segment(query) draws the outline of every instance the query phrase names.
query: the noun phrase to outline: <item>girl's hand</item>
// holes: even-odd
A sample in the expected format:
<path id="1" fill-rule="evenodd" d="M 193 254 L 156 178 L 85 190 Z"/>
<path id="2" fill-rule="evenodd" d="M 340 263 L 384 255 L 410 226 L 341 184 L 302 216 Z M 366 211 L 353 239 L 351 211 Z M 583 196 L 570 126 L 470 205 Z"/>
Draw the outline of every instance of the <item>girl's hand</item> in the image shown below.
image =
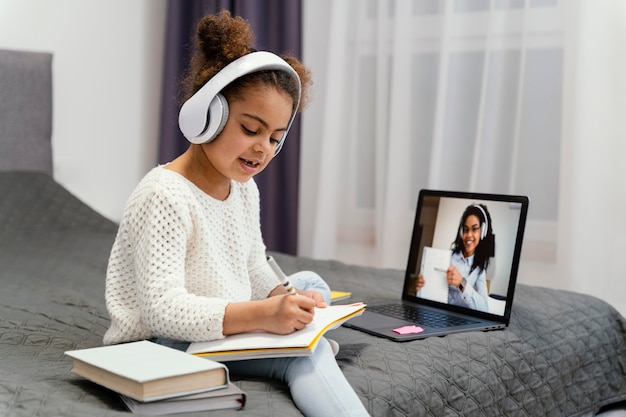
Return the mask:
<path id="1" fill-rule="evenodd" d="M 303 328 L 313 320 L 316 301 L 311 297 L 296 295 L 277 295 L 261 300 L 235 303 L 231 303 L 226 306 L 222 332 L 227 335 L 259 330 L 277 334 L 288 334 Z"/>
<path id="2" fill-rule="evenodd" d="M 315 301 L 315 306 L 321 308 L 325 308 L 328 306 L 327 305 L 321 293 L 317 291 L 309 290 L 305 291 L 297 289 L 298 294 L 312 299 Z"/>
<path id="3" fill-rule="evenodd" d="M 301 329 L 313 321 L 314 313 L 314 309 L 316 301 L 312 298 L 306 296 L 292 295 L 281 295 L 283 296 L 271 297 L 265 300 L 268 305 L 267 314 L 260 317 L 261 323 L 263 330 L 273 333 L 280 334 L 288 334 Z"/>
<path id="4" fill-rule="evenodd" d="M 297 293 L 305 297 L 313 299 L 316 307 L 324 308 L 328 306 L 327 305 L 321 293 L 317 291 L 310 290 L 304 291 L 305 290 L 296 289 Z M 269 297 L 272 297 L 280 295 L 289 294 L 286 290 L 283 285 L 279 285 L 275 287 L 269 295 Z"/>

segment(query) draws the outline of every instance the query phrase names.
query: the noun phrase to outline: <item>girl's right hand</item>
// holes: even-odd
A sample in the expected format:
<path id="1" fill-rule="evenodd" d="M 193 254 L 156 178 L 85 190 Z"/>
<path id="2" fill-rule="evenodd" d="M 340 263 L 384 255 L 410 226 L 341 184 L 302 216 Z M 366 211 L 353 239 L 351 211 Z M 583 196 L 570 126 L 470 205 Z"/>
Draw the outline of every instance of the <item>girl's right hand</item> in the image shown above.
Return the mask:
<path id="1" fill-rule="evenodd" d="M 225 312 L 222 331 L 225 336 L 227 335 L 259 330 L 277 334 L 289 334 L 304 327 L 312 321 L 314 316 L 315 300 L 309 297 L 298 295 L 279 295 L 260 300 L 227 304 Z"/>
<path id="2" fill-rule="evenodd" d="M 309 297 L 298 295 L 281 295 L 283 296 L 271 297 L 265 300 L 268 304 L 268 309 L 267 314 L 262 317 L 263 325 L 263 329 L 269 332 L 279 334 L 288 334 L 301 329 L 313 321 L 314 314 L 315 300 Z"/>

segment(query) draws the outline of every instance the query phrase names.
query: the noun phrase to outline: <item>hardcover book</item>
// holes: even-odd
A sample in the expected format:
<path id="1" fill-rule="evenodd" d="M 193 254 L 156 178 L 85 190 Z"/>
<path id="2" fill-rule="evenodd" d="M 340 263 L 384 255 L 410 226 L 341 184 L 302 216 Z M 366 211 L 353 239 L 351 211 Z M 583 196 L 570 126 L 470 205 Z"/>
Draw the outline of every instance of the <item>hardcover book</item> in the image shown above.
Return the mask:
<path id="1" fill-rule="evenodd" d="M 226 388 L 219 389 L 206 392 L 152 402 L 141 402 L 120 394 L 120 396 L 125 405 L 132 413 L 155 416 L 160 415 L 205 411 L 232 409 L 240 409 L 244 407 L 246 400 L 246 394 L 234 384 L 230 383 Z"/>
<path id="2" fill-rule="evenodd" d="M 135 342 L 64 352 L 73 359 L 73 373 L 141 402 L 146 402 L 203 392 L 226 387 L 229 381 L 228 370 L 223 364 L 194 356 L 184 352 L 146 341 Z"/>

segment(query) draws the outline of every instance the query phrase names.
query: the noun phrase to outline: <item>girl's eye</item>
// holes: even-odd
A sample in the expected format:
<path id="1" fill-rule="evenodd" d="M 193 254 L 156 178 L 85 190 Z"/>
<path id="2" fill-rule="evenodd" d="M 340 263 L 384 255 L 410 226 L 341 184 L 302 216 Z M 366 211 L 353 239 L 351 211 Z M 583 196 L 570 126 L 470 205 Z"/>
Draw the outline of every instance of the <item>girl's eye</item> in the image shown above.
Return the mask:
<path id="1" fill-rule="evenodd" d="M 240 125 L 243 131 L 246 135 L 253 136 L 255 136 L 259 134 L 259 130 L 252 130 L 248 128 L 244 125 Z M 272 137 L 269 138 L 270 143 L 274 145 L 278 145 L 282 139 L 282 135 L 281 137 L 277 139 Z"/>
<path id="2" fill-rule="evenodd" d="M 256 135 L 257 132 L 249 129 L 245 126 L 242 125 L 242 128 L 245 134 L 250 135 Z"/>

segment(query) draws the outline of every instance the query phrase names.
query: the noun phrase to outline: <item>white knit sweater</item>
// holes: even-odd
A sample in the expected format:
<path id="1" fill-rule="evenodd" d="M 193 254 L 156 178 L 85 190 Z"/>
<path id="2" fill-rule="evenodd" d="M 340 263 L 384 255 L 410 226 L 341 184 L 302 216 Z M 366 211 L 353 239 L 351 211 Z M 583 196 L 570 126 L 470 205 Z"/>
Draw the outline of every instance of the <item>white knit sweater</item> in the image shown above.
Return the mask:
<path id="1" fill-rule="evenodd" d="M 260 226 L 259 191 L 253 179 L 241 184 L 232 180 L 230 195 L 225 201 L 219 201 L 207 195 L 184 177 L 161 166 L 155 168 L 145 176 L 129 198 L 110 256 L 107 272 L 105 298 L 112 323 L 104 337 L 104 344 L 110 344 L 157 337 L 189 341 L 202 341 L 222 338 L 223 323 L 225 308 L 228 303 L 266 298 L 279 283 L 266 261 Z"/>

